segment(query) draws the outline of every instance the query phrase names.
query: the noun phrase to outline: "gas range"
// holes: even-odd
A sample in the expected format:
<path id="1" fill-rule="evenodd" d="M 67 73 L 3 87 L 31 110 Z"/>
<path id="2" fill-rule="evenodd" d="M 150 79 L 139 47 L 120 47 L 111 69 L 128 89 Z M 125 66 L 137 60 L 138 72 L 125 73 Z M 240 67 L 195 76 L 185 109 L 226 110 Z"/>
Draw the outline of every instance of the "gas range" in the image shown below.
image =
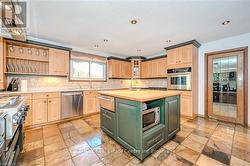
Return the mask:
<path id="1" fill-rule="evenodd" d="M 11 139 L 14 135 L 19 125 L 19 124 L 23 123 L 24 118 L 26 114 L 27 108 L 26 106 L 24 97 L 17 96 L 15 100 L 15 102 L 12 102 L 8 104 L 3 107 L 0 108 L 0 113 L 5 113 L 6 115 L 6 130 L 5 128 L 6 139 Z"/>

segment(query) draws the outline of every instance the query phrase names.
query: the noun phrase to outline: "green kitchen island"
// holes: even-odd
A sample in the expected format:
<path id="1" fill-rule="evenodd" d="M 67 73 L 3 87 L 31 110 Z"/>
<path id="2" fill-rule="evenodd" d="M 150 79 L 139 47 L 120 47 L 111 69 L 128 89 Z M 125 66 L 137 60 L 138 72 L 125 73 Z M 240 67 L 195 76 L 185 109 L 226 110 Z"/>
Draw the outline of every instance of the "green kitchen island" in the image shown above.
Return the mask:
<path id="1" fill-rule="evenodd" d="M 99 97 L 100 105 L 100 111 L 101 129 L 120 144 L 127 149 L 139 159 L 143 160 L 149 155 L 161 146 L 166 142 L 175 136 L 180 129 L 180 93 L 178 92 L 151 90 L 113 90 L 111 91 L 98 91 L 102 95 Z M 159 123 L 148 129 L 143 128 L 145 121 L 148 122 L 148 117 L 143 116 L 146 107 L 149 109 L 153 109 L 158 108 L 159 118 Z"/>

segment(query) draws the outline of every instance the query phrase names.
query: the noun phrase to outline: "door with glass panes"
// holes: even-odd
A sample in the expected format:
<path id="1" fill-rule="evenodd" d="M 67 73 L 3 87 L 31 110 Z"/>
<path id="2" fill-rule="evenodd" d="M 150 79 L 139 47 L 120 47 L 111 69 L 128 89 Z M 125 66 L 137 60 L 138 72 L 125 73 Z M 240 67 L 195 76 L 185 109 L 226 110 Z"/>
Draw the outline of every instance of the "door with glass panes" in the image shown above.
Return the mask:
<path id="1" fill-rule="evenodd" d="M 207 62 L 207 106 L 207 115 L 212 118 L 225 121 L 232 122 L 244 125 L 245 121 L 244 106 L 244 62 L 244 51 L 233 51 L 231 52 L 214 54 L 212 55 L 208 55 Z"/>

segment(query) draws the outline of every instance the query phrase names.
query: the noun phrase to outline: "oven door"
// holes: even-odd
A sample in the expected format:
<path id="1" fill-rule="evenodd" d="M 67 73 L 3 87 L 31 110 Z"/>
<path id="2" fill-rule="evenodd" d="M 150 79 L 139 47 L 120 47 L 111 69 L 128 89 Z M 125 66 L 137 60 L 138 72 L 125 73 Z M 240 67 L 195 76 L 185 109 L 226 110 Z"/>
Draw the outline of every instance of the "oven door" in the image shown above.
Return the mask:
<path id="1" fill-rule="evenodd" d="M 184 75 L 177 74 L 169 75 L 168 80 L 168 89 L 181 90 L 192 90 L 191 87 L 191 73 L 189 74 L 182 74 Z"/>
<path id="2" fill-rule="evenodd" d="M 158 108 L 153 108 L 155 109 L 151 109 L 143 111 L 143 131 L 144 131 L 158 124 L 160 120 L 160 109 Z"/>

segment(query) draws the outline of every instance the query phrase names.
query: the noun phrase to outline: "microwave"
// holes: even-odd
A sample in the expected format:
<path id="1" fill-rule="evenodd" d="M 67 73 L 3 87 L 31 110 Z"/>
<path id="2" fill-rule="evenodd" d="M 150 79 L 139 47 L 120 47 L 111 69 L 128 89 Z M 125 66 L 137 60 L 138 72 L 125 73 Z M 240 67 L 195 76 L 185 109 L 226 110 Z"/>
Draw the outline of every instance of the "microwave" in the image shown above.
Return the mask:
<path id="1" fill-rule="evenodd" d="M 160 108 L 158 107 L 154 107 L 156 108 L 152 108 L 147 110 L 143 110 L 142 113 L 142 119 L 143 131 L 144 131 L 155 126 L 160 123 Z"/>
<path id="2" fill-rule="evenodd" d="M 191 67 L 186 68 L 170 69 L 167 70 L 168 80 L 168 89 L 177 90 L 192 90 L 191 83 L 192 85 L 192 78 L 191 71 Z"/>

